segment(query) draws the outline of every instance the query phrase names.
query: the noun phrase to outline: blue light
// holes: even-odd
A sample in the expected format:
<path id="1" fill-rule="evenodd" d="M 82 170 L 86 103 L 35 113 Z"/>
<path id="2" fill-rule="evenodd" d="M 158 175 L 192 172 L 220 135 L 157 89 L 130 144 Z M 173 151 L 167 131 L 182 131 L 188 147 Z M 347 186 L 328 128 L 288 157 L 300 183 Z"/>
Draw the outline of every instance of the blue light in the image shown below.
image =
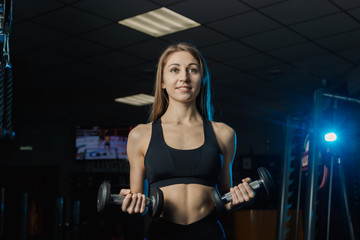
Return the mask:
<path id="1" fill-rule="evenodd" d="M 337 136 L 334 132 L 330 132 L 330 133 L 325 134 L 325 141 L 329 142 L 333 142 L 337 140 Z"/>

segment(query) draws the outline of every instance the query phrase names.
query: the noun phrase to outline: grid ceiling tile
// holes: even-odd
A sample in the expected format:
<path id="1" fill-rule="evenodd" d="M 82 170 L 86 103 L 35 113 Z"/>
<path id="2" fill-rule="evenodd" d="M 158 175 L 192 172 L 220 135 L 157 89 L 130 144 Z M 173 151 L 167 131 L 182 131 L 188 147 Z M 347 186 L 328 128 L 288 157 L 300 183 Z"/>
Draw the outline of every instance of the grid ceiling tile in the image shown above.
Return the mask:
<path id="1" fill-rule="evenodd" d="M 240 92 L 243 92 L 249 95 L 258 97 L 260 99 L 267 100 L 265 101 L 271 100 L 275 100 L 280 98 L 285 94 L 294 94 L 287 91 L 275 84 L 269 81 L 259 81 L 252 84 L 250 84 L 246 85 L 246 88 L 242 91 Z"/>
<path id="2" fill-rule="evenodd" d="M 168 45 L 168 43 L 159 39 L 150 39 L 150 40 L 142 42 L 141 43 L 132 45 L 128 47 L 122 48 L 121 50 L 130 54 L 133 55 L 149 60 L 154 61 L 152 60 L 157 60 L 162 52 Z"/>
<path id="3" fill-rule="evenodd" d="M 264 13 L 282 23 L 286 25 L 297 23 L 324 16 L 339 11 L 339 9 L 333 5 L 328 1 L 324 0 L 311 1 L 307 0 L 292 0 L 290 1 L 284 1 L 278 4 L 275 4 L 271 6 L 260 9 L 260 11 Z"/>
<path id="4" fill-rule="evenodd" d="M 22 81 L 20 82 L 21 86 L 26 88 L 26 90 L 30 92 L 29 88 L 33 88 L 44 89 L 43 91 L 48 91 L 45 89 L 52 88 L 61 88 L 64 86 L 77 81 L 76 78 L 67 77 L 67 78 L 59 74 L 54 74 L 54 70 L 48 70 L 40 71 L 33 69 L 29 69 L 26 73 L 27 77 L 27 81 Z M 15 71 L 18 70 L 15 67 Z M 19 84 L 19 81 L 17 81 L 17 84 Z M 48 102 L 51 103 L 50 99 Z"/>
<path id="5" fill-rule="evenodd" d="M 94 79 L 100 83 L 101 83 L 100 86 L 109 87 L 111 88 L 116 87 L 120 88 L 125 86 L 126 85 L 131 85 L 129 84 L 134 83 L 135 79 L 133 77 L 129 76 L 116 72 L 109 72 L 107 73 L 101 74 L 100 76 L 96 76 L 96 79 Z"/>
<path id="6" fill-rule="evenodd" d="M 240 91 L 242 90 L 231 88 L 222 88 L 215 92 L 214 98 L 216 99 L 220 99 L 217 101 L 227 102 L 231 103 L 235 101 L 236 101 L 236 104 L 241 105 L 245 105 L 263 102 L 263 99 L 257 97 L 247 93 L 246 90 Z"/>
<path id="7" fill-rule="evenodd" d="M 233 37 L 238 38 L 250 35 L 255 34 L 274 29 L 281 27 L 281 25 L 270 19 L 255 11 L 251 11 L 237 16 L 214 22 L 215 23 L 208 24 L 208 26 L 218 31 Z"/>
<path id="8" fill-rule="evenodd" d="M 310 59 L 293 62 L 293 65 L 297 66 L 297 67 L 311 71 L 313 71 L 325 69 L 341 65 L 344 65 L 349 64 L 342 59 L 334 55 L 330 54 L 326 54 L 321 56 L 312 58 Z"/>
<path id="9" fill-rule="evenodd" d="M 37 16 L 44 14 L 48 12 L 62 7 L 64 5 L 55 1 L 41 0 L 15 0 L 17 1 L 13 1 L 13 15 L 21 17 L 23 19 L 31 18 Z"/>
<path id="10" fill-rule="evenodd" d="M 104 19 L 72 7 L 66 7 L 58 10 L 45 15 L 39 17 L 33 20 L 35 22 L 39 24 L 44 25 L 56 30 L 62 31 L 69 34 L 78 34 L 94 29 L 105 26 L 111 23 L 111 22 Z"/>
<path id="11" fill-rule="evenodd" d="M 293 67 L 287 64 L 282 64 L 274 66 L 268 68 L 258 69 L 254 71 L 249 72 L 254 75 L 270 81 L 275 80 L 282 78 L 286 78 L 299 74 L 300 70 Z"/>
<path id="12" fill-rule="evenodd" d="M 217 78 L 211 80 L 220 86 L 218 87 L 238 87 L 238 89 L 241 89 L 242 86 L 255 83 L 255 82 L 262 81 L 262 80 L 254 76 L 244 73 L 236 73 L 238 74 L 229 75 L 222 77 Z"/>
<path id="13" fill-rule="evenodd" d="M 150 36 L 129 28 L 116 23 L 109 25 L 93 31 L 85 33 L 81 35 L 82 38 L 102 44 L 112 48 L 119 48 L 136 43 L 149 39 L 150 39 Z"/>
<path id="14" fill-rule="evenodd" d="M 21 86 L 23 92 L 27 92 L 29 88 L 38 88 L 39 96 L 35 102 L 50 107 L 56 104 L 77 114 L 77 118 L 91 117 L 96 112 L 98 120 L 105 115 L 111 120 L 115 109 L 122 113 L 116 116 L 119 120 L 126 113 L 128 119 L 139 121 L 140 114 L 146 122 L 147 109 L 130 107 L 113 103 L 113 98 L 141 92 L 152 94 L 156 60 L 164 46 L 171 42 L 187 41 L 195 44 L 201 51 L 206 59 L 213 77 L 212 85 L 217 102 L 224 105 L 224 117 L 229 119 L 241 117 L 281 118 L 290 111 L 301 109 L 310 110 L 314 90 L 323 86 L 324 78 L 328 81 L 327 89 L 346 91 L 346 80 L 349 73 L 360 61 L 360 39 L 358 35 L 360 28 L 360 2 L 356 0 L 316 0 L 256 0 L 194 1 L 184 0 L 168 1 L 160 0 L 135 2 L 131 0 L 112 1 L 84 0 L 58 0 L 54 1 L 36 0 L 32 1 L 16 0 L 15 5 L 10 46 L 17 86 Z M 202 26 L 159 38 L 155 38 L 118 24 L 118 20 L 159 8 L 163 5 L 196 20 L 202 22 Z M 75 110 L 74 98 L 83 111 Z M 252 105 L 262 102 L 267 103 L 257 107 L 251 110 Z M 50 99 L 52 94 L 56 94 L 56 101 Z M 292 34 L 297 31 L 301 37 Z M 304 37 L 308 42 L 299 41 Z M 271 102 L 275 97 L 280 100 Z"/>
<path id="15" fill-rule="evenodd" d="M 227 42 L 221 43 L 218 44 L 203 48 L 200 49 L 203 55 L 212 59 L 220 60 L 221 61 L 228 60 L 233 58 L 238 57 L 255 54 L 256 50 L 253 49 L 248 47 L 241 43 L 236 41 L 231 41 Z"/>
<path id="16" fill-rule="evenodd" d="M 54 53 L 58 55 L 63 55 L 71 58 L 78 59 L 86 58 L 95 55 L 108 51 L 109 49 L 103 46 L 98 45 L 78 38 L 68 38 L 68 39 L 51 44 L 50 44 L 44 48 L 46 50 L 50 52 Z"/>
<path id="17" fill-rule="evenodd" d="M 257 8 L 261 8 L 271 5 L 275 5 L 279 3 L 284 2 L 284 0 L 259 0 L 255 1 L 251 0 L 241 0 L 242 2 L 247 3 L 247 4 L 252 6 L 253 7 Z"/>
<path id="18" fill-rule="evenodd" d="M 63 65 L 56 67 L 52 68 L 53 71 L 65 77 L 69 77 L 79 79 L 87 79 L 90 77 L 106 71 L 105 68 L 99 65 L 90 64 L 85 62 L 78 61 L 74 61 L 74 62 L 67 63 Z M 65 81 L 63 82 L 66 82 L 66 78 Z"/>
<path id="19" fill-rule="evenodd" d="M 57 0 L 55 1 L 67 4 L 71 4 L 82 1 L 87 1 L 85 0 Z"/>
<path id="20" fill-rule="evenodd" d="M 220 5 L 218 0 L 207 0 L 205 5 L 202 1 L 182 1 L 169 7 L 172 10 L 202 24 L 206 24 L 207 22 L 211 22 L 216 20 L 221 19 L 241 13 L 242 13 L 251 9 L 245 5 L 237 0 L 224 0 Z M 197 11 L 197 9 L 201 9 L 201 11 Z"/>
<path id="21" fill-rule="evenodd" d="M 68 62 L 71 62 L 72 60 L 66 57 L 53 54 L 46 51 L 38 50 L 33 50 L 25 53 L 21 55 L 21 59 L 27 64 L 32 67 L 37 67 L 33 69 L 35 70 L 33 71 L 38 71 L 38 69 L 44 69 L 53 67 L 64 64 Z"/>
<path id="22" fill-rule="evenodd" d="M 352 64 L 344 64 L 342 65 L 337 65 L 332 67 L 321 69 L 319 69 L 313 70 L 314 73 L 323 78 L 328 79 L 332 79 L 337 78 L 340 76 L 346 76 L 355 66 Z M 341 82 L 340 83 L 341 85 Z"/>
<path id="23" fill-rule="evenodd" d="M 155 75 L 157 66 L 157 61 L 151 61 L 153 62 L 148 62 L 140 64 L 135 65 L 122 70 L 122 72 L 127 74 L 127 75 L 132 77 L 133 80 L 137 80 L 135 79 L 142 80 L 147 80 L 151 82 L 154 82 L 156 77 Z"/>
<path id="24" fill-rule="evenodd" d="M 299 35 L 285 28 L 280 28 L 282 29 L 277 29 L 259 34 L 244 38 L 241 38 L 241 41 L 246 43 L 254 47 L 263 51 L 266 51 L 283 47 L 307 41 L 306 40 L 306 39 Z"/>
<path id="25" fill-rule="evenodd" d="M 68 37 L 67 35 L 60 32 L 55 31 L 51 29 L 44 27 L 38 25 L 30 22 L 22 22 L 13 26 L 12 31 L 11 40 L 28 45 L 33 46 L 37 46 L 37 47 L 48 44 L 49 43 L 59 41 L 64 39 Z"/>
<path id="26" fill-rule="evenodd" d="M 306 42 L 300 44 L 270 51 L 268 53 L 273 56 L 286 62 L 291 62 L 299 60 L 306 59 L 321 55 L 323 55 L 329 53 L 324 49 L 311 42 Z"/>
<path id="27" fill-rule="evenodd" d="M 252 104 L 251 107 L 253 109 L 259 111 L 265 112 L 265 113 L 270 115 L 271 116 L 281 116 L 285 113 L 289 112 L 289 109 L 280 102 L 274 101 L 267 101 L 265 102 L 264 102 L 256 104 Z"/>
<path id="28" fill-rule="evenodd" d="M 10 55 L 13 56 L 14 56 L 22 54 L 27 51 L 31 50 L 33 48 L 30 46 L 25 44 L 10 40 Z M 16 58 L 15 59 L 16 61 Z"/>
<path id="29" fill-rule="evenodd" d="M 165 36 L 162 38 L 172 42 L 179 42 L 183 41 L 185 42 L 189 42 L 193 44 L 199 48 L 205 46 L 229 40 L 228 38 L 210 29 L 201 26 L 190 29 Z"/>
<path id="30" fill-rule="evenodd" d="M 240 70 L 248 71 L 258 69 L 279 65 L 281 62 L 277 60 L 262 53 L 258 53 L 260 54 L 256 54 L 249 56 L 248 56 L 241 58 L 233 59 L 225 62 L 230 65 Z"/>
<path id="31" fill-rule="evenodd" d="M 341 34 L 316 40 L 316 42 L 333 51 L 337 51 L 350 48 L 359 47 L 360 47 L 360 29 L 352 31 Z"/>
<path id="32" fill-rule="evenodd" d="M 111 0 L 87 0 L 74 4 L 74 6 L 84 9 L 90 12 L 108 19 L 111 19 L 116 22 L 123 19 L 131 17 L 150 11 L 157 9 L 160 6 L 154 4 L 150 1 L 141 1 L 141 3 L 137 2 L 139 1 L 127 0 L 115 1 Z"/>
<path id="33" fill-rule="evenodd" d="M 357 8 L 349 11 L 349 14 L 356 18 L 356 19 L 360 21 L 360 7 Z"/>
<path id="34" fill-rule="evenodd" d="M 216 63 L 212 64 L 209 64 L 208 66 L 211 76 L 212 80 L 217 81 L 218 78 L 221 81 L 222 78 L 227 76 L 230 75 L 234 74 L 238 72 L 237 70 L 233 68 L 228 66 L 221 63 Z"/>
<path id="35" fill-rule="evenodd" d="M 354 30 L 360 28 L 360 24 L 353 19 L 347 15 L 343 13 L 339 13 L 311 21 L 293 25 L 290 27 L 302 34 L 303 34 L 311 39 L 315 39 L 327 36 L 329 36 L 349 31 Z"/>
<path id="36" fill-rule="evenodd" d="M 174 3 L 178 3 L 180 1 L 178 0 L 153 0 L 151 1 L 162 6 L 173 5 Z"/>
<path id="37" fill-rule="evenodd" d="M 338 54 L 346 59 L 350 62 L 351 62 L 355 64 L 360 64 L 360 47 L 356 47 L 358 48 L 354 48 L 343 50 L 336 53 Z"/>
<path id="38" fill-rule="evenodd" d="M 273 83 L 283 87 L 288 88 L 294 91 L 295 92 L 299 92 L 299 89 L 306 85 L 313 85 L 314 83 L 320 87 L 321 85 L 321 79 L 314 75 L 307 73 L 303 71 L 301 73 L 300 71 L 295 74 L 293 74 L 290 76 L 286 76 L 277 78 L 272 80 Z"/>
<path id="39" fill-rule="evenodd" d="M 127 55 L 118 51 L 111 51 L 111 52 L 86 59 L 86 62 L 89 62 L 94 64 L 98 64 L 107 68 L 108 69 L 116 70 L 121 69 L 138 64 L 140 64 L 144 62 L 144 61 L 138 58 Z"/>
<path id="40" fill-rule="evenodd" d="M 330 0 L 333 2 L 337 5 L 341 7 L 341 8 L 348 9 L 354 8 L 356 7 L 360 7 L 360 2 L 357 0 L 348 0 L 344 1 L 342 0 Z"/>

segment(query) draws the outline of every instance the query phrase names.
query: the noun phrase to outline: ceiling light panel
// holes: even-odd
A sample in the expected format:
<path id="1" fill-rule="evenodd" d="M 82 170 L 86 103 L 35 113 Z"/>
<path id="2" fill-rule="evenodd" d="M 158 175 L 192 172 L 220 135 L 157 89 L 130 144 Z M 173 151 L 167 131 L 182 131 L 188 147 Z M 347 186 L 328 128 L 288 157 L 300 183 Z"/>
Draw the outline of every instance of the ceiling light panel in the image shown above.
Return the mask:
<path id="1" fill-rule="evenodd" d="M 116 98 L 115 101 L 118 102 L 127 104 L 137 106 L 142 106 L 152 104 L 154 101 L 154 96 L 149 95 L 145 94 L 138 94 L 134 95 L 120 98 Z"/>
<path id="2" fill-rule="evenodd" d="M 118 23 L 144 33 L 150 35 L 154 37 L 160 37 L 169 34 L 181 31 L 200 26 L 200 24 L 173 11 L 163 7 L 159 9 L 155 10 L 139 15 L 126 19 L 119 21 Z"/>

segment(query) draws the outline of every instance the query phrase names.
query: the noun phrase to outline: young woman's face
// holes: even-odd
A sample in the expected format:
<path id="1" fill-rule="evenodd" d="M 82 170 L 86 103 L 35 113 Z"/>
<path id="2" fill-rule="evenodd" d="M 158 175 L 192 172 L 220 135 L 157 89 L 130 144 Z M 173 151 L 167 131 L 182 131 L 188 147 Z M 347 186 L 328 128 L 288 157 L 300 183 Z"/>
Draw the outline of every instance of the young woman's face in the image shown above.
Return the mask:
<path id="1" fill-rule="evenodd" d="M 195 101 L 200 91 L 201 85 L 201 72 L 199 63 L 190 53 L 183 51 L 173 53 L 169 56 L 165 65 L 163 69 L 163 75 L 162 88 L 166 90 L 169 97 L 169 101 L 175 100 L 182 102 L 188 102 Z"/>

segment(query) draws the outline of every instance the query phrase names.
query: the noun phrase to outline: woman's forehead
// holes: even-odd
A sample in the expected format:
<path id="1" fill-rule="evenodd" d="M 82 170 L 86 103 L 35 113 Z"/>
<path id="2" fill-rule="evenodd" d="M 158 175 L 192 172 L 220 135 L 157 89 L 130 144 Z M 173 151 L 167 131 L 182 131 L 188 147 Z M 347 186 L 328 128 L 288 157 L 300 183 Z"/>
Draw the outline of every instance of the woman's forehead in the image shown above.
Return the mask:
<path id="1" fill-rule="evenodd" d="M 176 63 L 177 64 L 189 64 L 194 63 L 198 65 L 199 65 L 199 61 L 190 53 L 186 51 L 178 51 L 171 53 L 167 58 L 164 65 L 168 65 Z"/>

